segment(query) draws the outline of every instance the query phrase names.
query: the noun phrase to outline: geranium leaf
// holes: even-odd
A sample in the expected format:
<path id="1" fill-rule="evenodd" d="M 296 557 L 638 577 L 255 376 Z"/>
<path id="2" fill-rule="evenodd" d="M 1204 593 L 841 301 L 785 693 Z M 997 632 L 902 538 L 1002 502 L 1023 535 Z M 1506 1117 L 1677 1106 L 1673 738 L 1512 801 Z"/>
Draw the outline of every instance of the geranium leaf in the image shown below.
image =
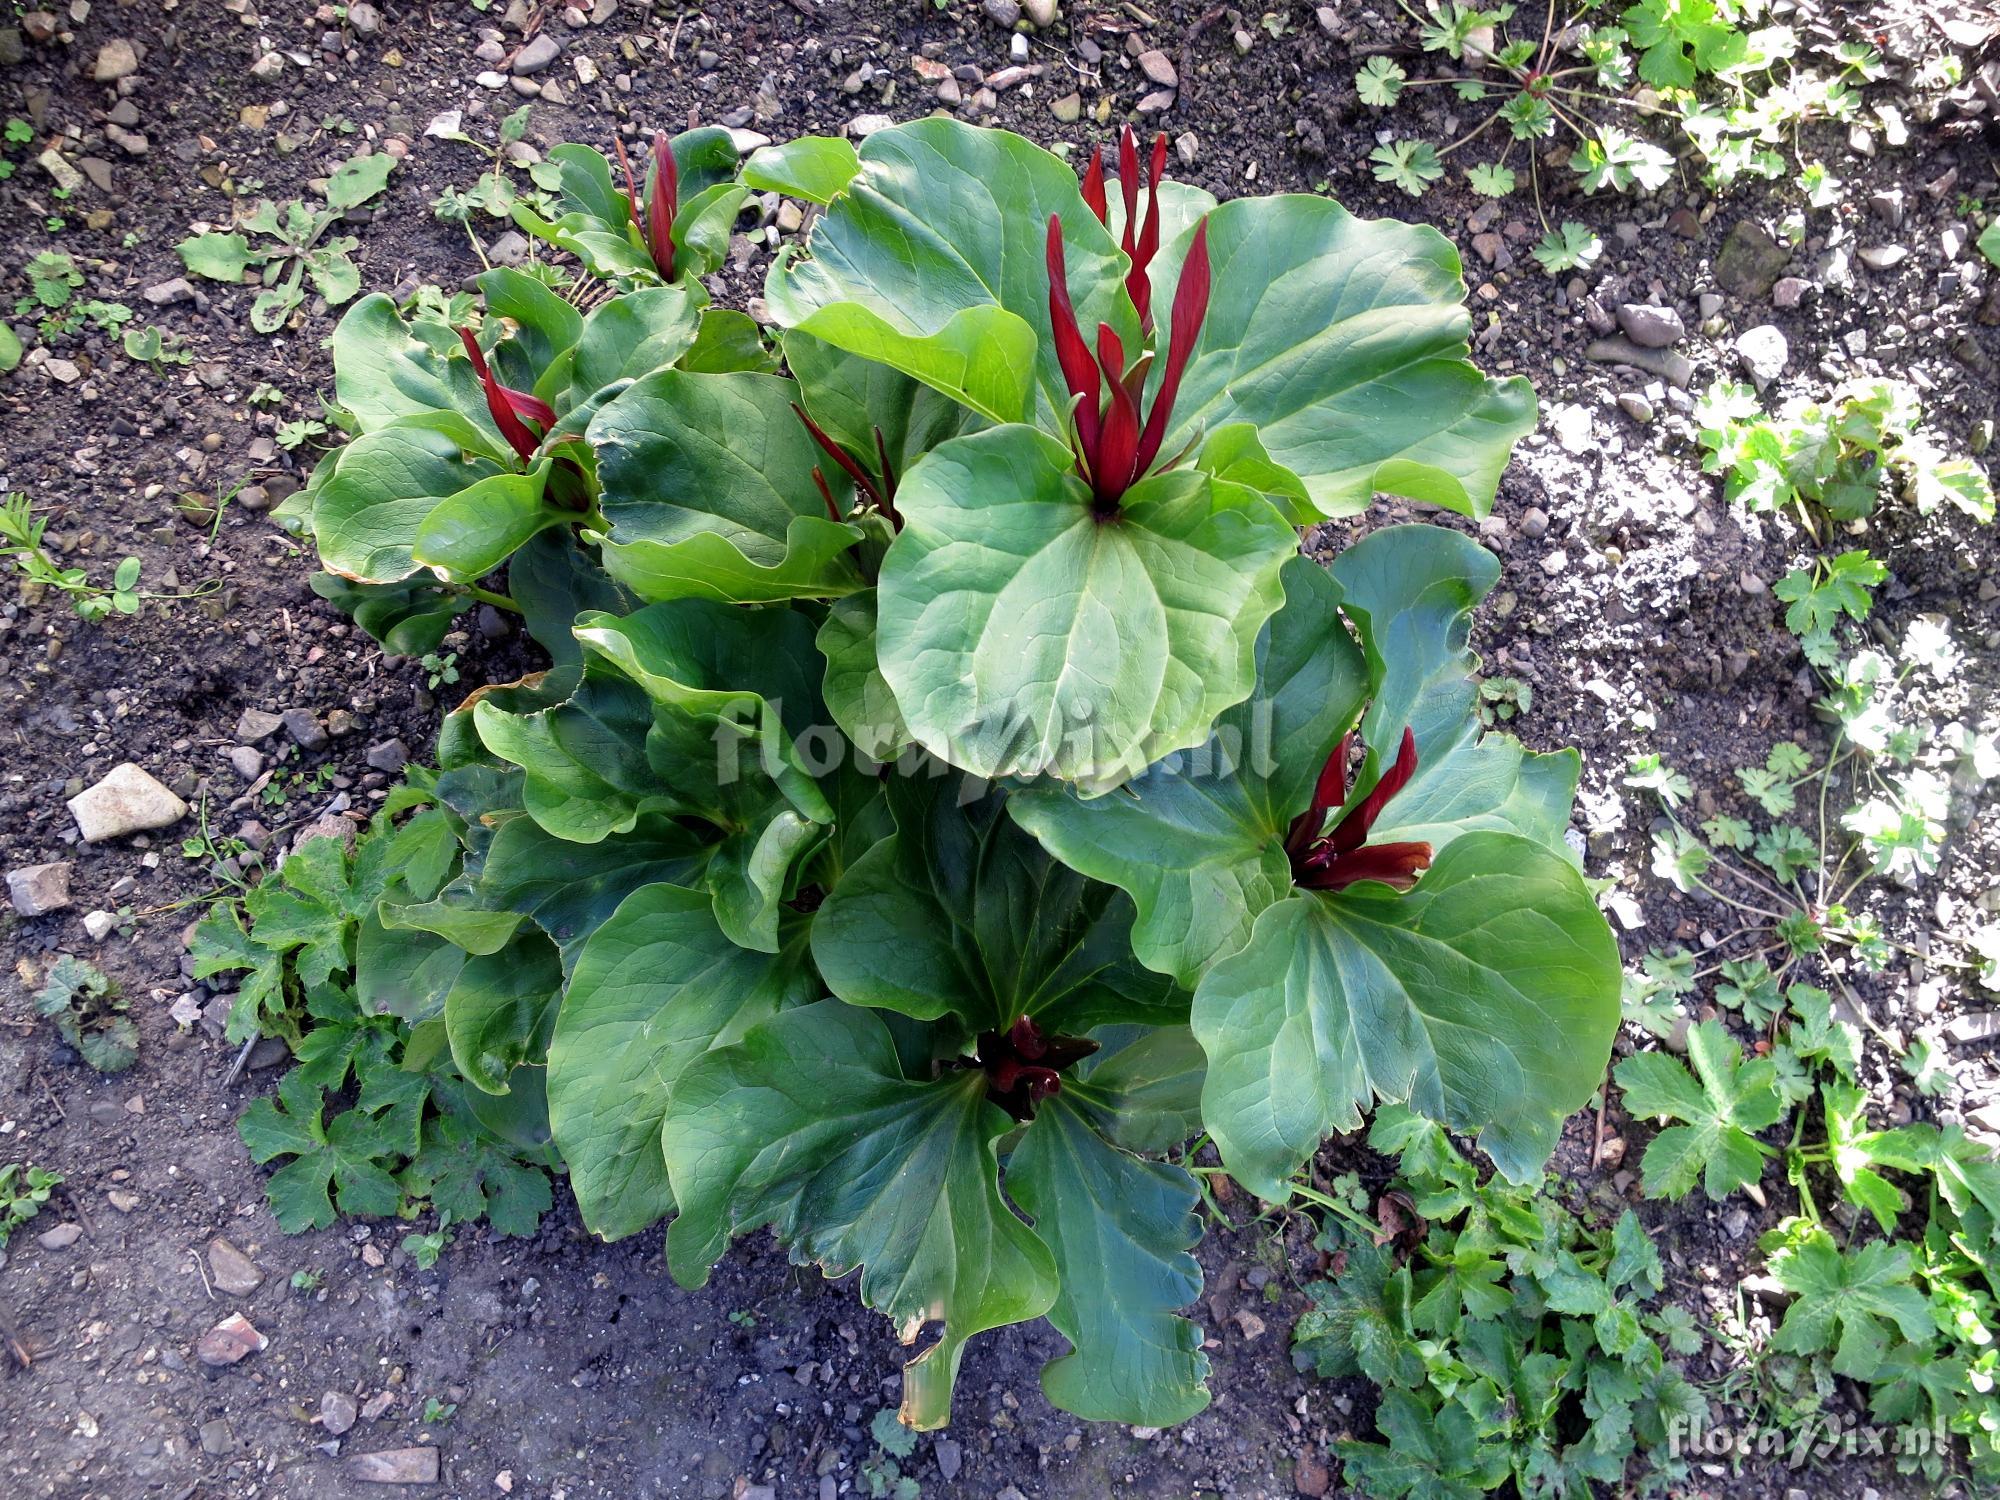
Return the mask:
<path id="1" fill-rule="evenodd" d="M 585 1222 L 593 1232 L 610 1240 L 638 1232 L 674 1210 L 660 1132 L 674 1082 L 688 1062 L 709 1048 L 735 1041 L 752 1025 L 811 995 L 804 954 L 805 922 L 796 919 L 777 954 L 758 953 L 734 945 L 717 924 L 707 892 L 656 883 L 633 892 L 585 943 L 577 959 L 548 1050 L 550 1121 Z"/>
<path id="2" fill-rule="evenodd" d="M 1072 1352 L 1049 1362 L 1041 1372 L 1042 1389 L 1055 1406 L 1089 1420 L 1167 1427 L 1190 1418 L 1210 1404 L 1201 1329 L 1177 1313 L 1201 1295 L 1201 1270 L 1188 1250 L 1200 1240 L 1195 1182 L 1183 1168 L 1132 1156 L 1105 1141 L 1068 1092 L 1044 1101 L 1007 1164 L 1006 1188 L 1034 1220 L 1035 1232 L 1054 1258 L 1060 1288 L 1047 1316 L 1073 1346 Z"/>
<path id="3" fill-rule="evenodd" d="M 1769 1150 L 1753 1134 L 1775 1123 L 1785 1108 L 1776 1086 L 1776 1065 L 1770 1057 L 1744 1061 L 1739 1047 L 1717 1021 L 1700 1022 L 1688 1031 L 1688 1052 L 1694 1075 L 1671 1056 L 1657 1052 L 1640 1053 L 1618 1064 L 1614 1075 L 1633 1117 L 1682 1121 L 1660 1132 L 1648 1146 L 1643 1160 L 1644 1188 L 1650 1196 L 1679 1198 L 1701 1180 L 1708 1196 L 1717 1200 L 1760 1177 Z"/>
<path id="4" fill-rule="evenodd" d="M 1126 1020 L 1173 1021 L 1184 1013 L 1185 997 L 1131 959 L 1131 902 L 1114 888 L 1092 882 L 1057 863 L 1006 816 L 997 792 L 961 807 L 959 776 L 894 777 L 886 789 L 898 832 L 870 849 L 846 873 L 817 913 L 812 939 L 813 956 L 829 988 L 843 1000 L 928 1020 L 955 1016 L 972 1032 L 1006 1029 L 1021 1016 L 1034 1017 L 1043 1032 L 1080 1033 L 1096 1025 Z"/>
<path id="5" fill-rule="evenodd" d="M 703 1055 L 683 1071 L 673 1089 L 664 1135 L 671 1187 L 682 1211 L 667 1235 L 669 1267 L 683 1285 L 700 1286 L 730 1238 L 767 1223 L 798 1257 L 821 1262 L 832 1275 L 860 1266 L 862 1300 L 891 1319 L 905 1345 L 914 1342 L 928 1322 L 942 1322 L 939 1339 L 905 1367 L 902 1420 L 922 1431 L 948 1422 L 951 1390 L 966 1341 L 983 1330 L 1039 1316 L 1057 1295 L 1056 1267 L 1048 1250 L 1001 1198 L 994 1142 L 1015 1123 L 985 1098 L 985 1074 L 962 1070 L 925 1083 L 904 1078 L 889 1030 L 872 1014 L 831 1000 L 787 1012 L 752 1028 L 742 1041 Z"/>
<path id="6" fill-rule="evenodd" d="M 906 521 L 881 566 L 879 662 L 915 739 L 935 753 L 982 776 L 1048 773 L 1098 793 L 1116 786 L 1157 758 L 1205 740 L 1217 714 L 1251 692 L 1257 631 L 1283 600 L 1277 569 L 1297 548 L 1290 525 L 1256 492 L 1186 471 L 1150 476 L 1125 491 L 1115 523 L 1098 520 L 1066 447 L 1033 428 L 1012 424 L 953 440 L 933 450 L 905 476 L 896 501 Z"/>
<path id="7" fill-rule="evenodd" d="M 1045 235 L 1051 214 L 1061 217 L 1078 314 L 1086 328 L 1108 321 L 1130 348 L 1137 338 L 1136 316 L 1122 290 L 1123 258 L 1114 240 L 1085 205 L 1072 167 L 1017 135 L 972 128 L 950 119 L 929 119 L 876 132 L 859 149 L 860 168 L 813 227 L 804 256 L 782 257 L 767 281 L 766 297 L 777 321 L 918 379 L 996 422 L 1020 421 L 1038 413 L 1051 425 L 1070 404 L 1049 325 Z"/>
<path id="8" fill-rule="evenodd" d="M 790 407 L 800 398 L 796 383 L 774 376 L 661 370 L 637 382 L 599 411 L 588 427 L 603 491 L 599 506 L 612 527 L 602 555 L 611 575 L 646 600 L 697 597 L 743 603 L 847 594 L 863 584 L 843 553 L 862 536 L 858 528 L 832 521 L 810 476 L 823 457 Z M 846 479 L 837 471 L 826 476 L 838 501 L 845 495 Z"/>
<path id="9" fill-rule="evenodd" d="M 1455 1130 L 1474 1135 L 1507 1177 L 1523 1182 L 1541 1171 L 1566 1115 L 1590 1098 L 1619 1015 L 1620 975 L 1616 945 L 1580 874 L 1567 860 L 1518 835 L 1477 831 L 1447 845 L 1413 891 L 1401 895 L 1370 881 L 1331 894 L 1299 893 L 1262 913 L 1245 948 L 1211 968 L 1196 991 L 1192 1025 L 1209 1059 L 1202 1116 L 1232 1174 L 1260 1196 L 1283 1202 L 1288 1178 L 1329 1132 L 1356 1128 L 1373 1100 L 1400 1101 Z"/>
<path id="10" fill-rule="evenodd" d="M 1202 749 L 1156 763 L 1117 794 L 1087 801 L 1049 784 L 1025 788 L 1010 799 L 1009 813 L 1069 867 L 1124 888 L 1138 903 L 1133 948 L 1145 964 L 1191 987 L 1212 960 L 1243 945 L 1258 913 L 1288 892 L 1292 881 L 1281 835 L 1309 802 L 1320 765 L 1361 707 L 1365 686 L 1362 659 L 1338 620 L 1339 587 L 1318 564 L 1296 556 L 1280 572 L 1286 600 L 1258 638 L 1256 687 L 1245 702 L 1223 712 Z"/>
<path id="11" fill-rule="evenodd" d="M 1535 402 L 1524 379 L 1489 380 L 1467 361 L 1468 318 L 1458 254 L 1436 231 L 1386 220 L 1362 221 L 1323 197 L 1242 198 L 1220 205 L 1207 219 L 1213 291 L 1163 449 L 1170 453 L 1198 433 L 1235 422 L 1252 422 L 1272 460 L 1295 472 L 1323 516 L 1356 514 L 1377 490 L 1398 494 L 1473 516 L 1485 515 L 1514 442 L 1535 426 Z M 1189 235 L 1164 245 L 1150 275 L 1155 286 L 1176 284 Z"/>

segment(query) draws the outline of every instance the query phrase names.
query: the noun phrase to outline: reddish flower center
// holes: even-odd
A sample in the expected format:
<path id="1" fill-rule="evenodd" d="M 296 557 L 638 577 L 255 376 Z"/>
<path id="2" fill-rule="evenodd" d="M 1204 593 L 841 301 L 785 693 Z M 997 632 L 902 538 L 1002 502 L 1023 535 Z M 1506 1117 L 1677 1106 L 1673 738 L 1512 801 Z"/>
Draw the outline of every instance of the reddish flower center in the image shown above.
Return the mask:
<path id="1" fill-rule="evenodd" d="M 502 436 L 523 462 L 531 462 L 541 446 L 542 439 L 555 426 L 556 414 L 552 408 L 529 393 L 502 386 L 493 374 L 475 336 L 469 328 L 459 328 L 458 333 L 484 390 L 489 412 Z M 532 421 L 542 429 L 539 435 L 525 424 Z"/>
<path id="2" fill-rule="evenodd" d="M 980 1034 L 976 1063 L 988 1076 L 988 1097 L 1019 1120 L 1031 1120 L 1040 1101 L 1061 1093 L 1063 1070 L 1097 1050 L 1097 1043 L 1076 1037 L 1045 1037 L 1030 1017 L 1022 1016 L 1005 1032 L 991 1031 Z"/>

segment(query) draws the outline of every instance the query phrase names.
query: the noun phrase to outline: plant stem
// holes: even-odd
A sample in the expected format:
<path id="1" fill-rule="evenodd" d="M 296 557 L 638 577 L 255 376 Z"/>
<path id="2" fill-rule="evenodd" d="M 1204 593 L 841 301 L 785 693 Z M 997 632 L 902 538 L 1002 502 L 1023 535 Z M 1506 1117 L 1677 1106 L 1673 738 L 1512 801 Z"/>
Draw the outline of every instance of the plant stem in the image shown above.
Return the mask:
<path id="1" fill-rule="evenodd" d="M 463 592 L 472 598 L 497 608 L 521 615 L 526 613 L 517 602 L 507 595 L 487 590 L 477 585 L 459 585 Z"/>

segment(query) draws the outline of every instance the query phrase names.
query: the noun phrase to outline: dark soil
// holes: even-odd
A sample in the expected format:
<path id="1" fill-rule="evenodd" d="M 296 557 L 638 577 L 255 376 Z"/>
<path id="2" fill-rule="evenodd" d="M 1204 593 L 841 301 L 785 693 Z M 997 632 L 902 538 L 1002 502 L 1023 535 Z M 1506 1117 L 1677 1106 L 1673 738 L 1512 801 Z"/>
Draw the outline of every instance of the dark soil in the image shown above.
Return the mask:
<path id="1" fill-rule="evenodd" d="M 181 274 L 173 243 L 232 209 L 220 183 L 287 200 L 363 145 L 408 153 L 385 198 L 356 218 L 365 288 L 458 283 L 479 268 L 460 230 L 432 219 L 431 200 L 481 170 L 476 153 L 421 133 L 450 108 L 478 135 L 522 99 L 475 83 L 482 33 L 512 55 L 523 33 L 460 2 L 401 7 L 365 36 L 303 0 L 97 3 L 85 21 L 0 72 L 43 148 L 109 163 L 111 185 L 59 202 L 32 161 L 0 187 L 0 292 L 23 296 L 28 256 L 55 247 L 87 267 L 86 296 L 125 302 L 194 349 L 193 365 L 156 369 L 126 359 L 112 334 L 64 334 L 46 349 L 77 376 L 65 383 L 38 357 L 0 383 L 0 488 L 31 494 L 63 559 L 102 581 L 131 552 L 152 590 L 208 594 L 88 626 L 58 597 L 0 604 L 0 868 L 73 860 L 75 907 L 47 918 L 0 917 L 15 974 L 0 1005 L 0 1161 L 30 1160 L 67 1178 L 47 1212 L 11 1240 L 0 1276 L 0 1318 L 34 1361 L 0 1379 L 0 1491 L 25 1497 L 333 1496 L 381 1492 L 343 1469 L 350 1454 L 435 1443 L 449 1495 L 745 1497 L 867 1494 L 868 1422 L 898 1398 L 898 1352 L 882 1321 L 762 1240 L 734 1252 L 696 1295 L 666 1278 L 658 1233 L 609 1247 L 589 1240 L 565 1202 L 531 1242 L 464 1230 L 428 1273 L 398 1248 L 404 1226 L 354 1224 L 289 1240 L 278 1233 L 232 1122 L 277 1074 L 254 1067 L 226 1085 L 236 1049 L 168 1014 L 187 992 L 182 936 L 211 882 L 180 850 L 196 822 L 100 848 L 80 845 L 63 799 L 133 760 L 203 809 L 211 832 L 280 847 L 326 817 L 364 817 L 390 781 L 366 752 L 395 738 L 421 759 L 443 708 L 479 682 L 514 677 L 533 657 L 491 612 L 462 617 L 455 685 L 379 652 L 307 588 L 311 557 L 255 509 L 297 483 L 313 454 L 276 448 L 278 423 L 317 416 L 334 314 L 317 305 L 273 339 L 249 330 L 250 290 L 196 281 L 194 299 L 154 308 L 140 294 Z M 1939 248 L 1962 193 L 1997 197 L 1991 141 L 1973 122 L 1913 113 L 1910 145 L 1859 157 L 1834 129 L 1807 133 L 1849 189 L 1794 256 L 1792 272 L 1822 285 L 1794 311 L 1723 293 L 1706 325 L 1698 304 L 1730 227 L 1788 211 L 1782 193 L 1702 194 L 1695 177 L 1643 201 L 1549 193 L 1548 214 L 1589 223 L 1609 247 L 1589 276 L 1550 280 L 1527 257 L 1534 205 L 1514 199 L 1496 216 L 1449 184 L 1417 203 L 1373 180 L 1365 157 L 1388 122 L 1354 98 L 1355 51 L 1410 41 L 1345 3 L 1330 34 L 1307 5 L 1278 6 L 1282 36 L 1219 6 L 1078 4 L 1032 47 L 1039 80 L 998 94 L 985 118 L 1047 141 L 1102 138 L 1152 87 L 1128 60 L 1128 34 L 1169 55 L 1182 85 L 1158 125 L 1194 144 L 1181 174 L 1218 193 L 1324 189 L 1358 211 L 1434 222 L 1465 254 L 1481 362 L 1530 376 L 1544 400 L 1544 431 L 1522 444 L 1491 519 L 1474 527 L 1506 565 L 1475 639 L 1490 672 L 1533 685 L 1524 739 L 1582 747 L 1589 873 L 1621 883 L 1627 956 L 1728 931 L 1728 914 L 1650 877 L 1649 804 L 1620 786 L 1629 755 L 1657 749 L 1722 805 L 1779 736 L 1823 744 L 1813 685 L 1767 591 L 1805 549 L 1790 527 L 1733 516 L 1698 469 L 1684 400 L 1646 375 L 1583 359 L 1602 308 L 1655 297 L 1683 312 L 1697 380 L 1734 372 L 1733 336 L 1775 322 L 1791 342 L 1784 392 L 1882 371 L 1916 382 L 1953 442 L 1994 416 L 2000 311 L 1971 262 Z M 1044 1402 L 1035 1374 L 1060 1341 L 1045 1328 L 984 1336 L 967 1355 L 953 1425 L 904 1463 L 928 1497 L 1325 1494 L 1329 1439 L 1369 1432 L 1366 1392 L 1294 1374 L 1286 1347 L 1318 1258 L 1298 1220 L 1212 1233 L 1203 1249 L 1215 1405 L 1169 1433 L 1085 1426 Z M 602 24 L 570 26 L 558 4 L 515 8 L 562 46 L 527 139 L 539 147 L 698 118 L 782 138 L 935 108 L 937 89 L 912 64 L 1005 68 L 1008 37 L 973 4 L 723 0 L 704 9 L 599 0 Z M 1921 522 L 1891 511 L 1861 539 L 1895 569 L 1882 617 L 1892 640 L 1919 613 L 1946 617 L 1970 662 L 1933 717 L 1975 723 L 1996 710 L 1994 540 L 1950 515 Z M 1759 1230 L 1789 1206 L 1774 1173 L 1764 1213 L 1640 1203 L 1630 1167 L 1590 1165 L 1597 1122 L 1576 1119 L 1559 1165 L 1581 1192 L 1638 1205 L 1697 1311 L 1733 1306 Z M 92 957 L 133 997 L 142 1059 L 123 1076 L 94 1076 L 32 1015 L 28 979 L 58 951 Z M 1890 936 L 1919 950 L 1972 929 L 2000 868 L 2000 821 L 1968 799 L 1939 877 L 1876 908 Z M 1903 958 L 1860 986 L 1878 1024 L 1903 1036 L 1980 1003 L 1956 975 Z M 1697 1470 L 1687 1494 L 1916 1492 L 1851 1465 L 1817 1477 Z M 243 709 L 304 710 L 345 733 L 311 749 L 279 732 L 250 782 L 227 759 Z M 270 1345 L 219 1374 L 194 1361 L 196 1339 L 240 1310 Z M 263 1284 L 240 1298 L 209 1286 L 206 1246 L 221 1234 L 258 1263 Z M 713 284 L 719 301 L 754 299 L 771 253 L 760 229 Z M 1828 251 L 1894 242 L 1912 253 L 1836 286 L 1817 268 Z M 338 1439 L 317 1423 L 325 1393 L 392 1399 Z M 100 47 L 121 36 L 145 48 L 124 86 L 90 81 Z M 1967 1103 L 1995 1098 L 1990 1057 L 1956 1058 Z M 144 156 L 106 139 L 107 111 L 135 105 Z M 1884 1108 L 1931 1118 L 1938 1108 L 1881 1077 Z M 1612 1110 L 1603 1129 L 1633 1166 L 1645 1140 Z M 1316 542 L 1330 549 L 1408 508 L 1384 506 Z M 1907 199 L 1899 228 L 1870 210 L 1870 194 L 1901 186 Z M 275 78 L 251 75 L 266 38 L 287 57 Z M 121 930 L 93 944 L 83 914 L 118 913 Z M 1834 34 L 1876 29 L 1860 11 L 1821 17 Z M 1050 103 L 1075 90 L 1085 124 L 1059 125 Z M 82 1237 L 51 1250 L 37 1236 L 69 1222 Z M 1618 395 L 1646 397 L 1650 426 L 1620 411 Z M 276 409 L 247 401 L 263 381 L 285 392 Z M 1407 102 L 1392 123 L 1432 126 Z M 428 1399 L 457 1409 L 426 1425 Z"/>

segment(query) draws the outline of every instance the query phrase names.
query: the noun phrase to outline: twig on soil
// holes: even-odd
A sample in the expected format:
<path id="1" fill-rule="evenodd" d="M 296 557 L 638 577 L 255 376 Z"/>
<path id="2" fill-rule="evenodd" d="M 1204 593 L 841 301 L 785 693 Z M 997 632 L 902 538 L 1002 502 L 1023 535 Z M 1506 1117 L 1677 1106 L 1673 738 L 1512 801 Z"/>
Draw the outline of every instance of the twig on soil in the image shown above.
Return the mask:
<path id="1" fill-rule="evenodd" d="M 96 1233 L 95 1224 L 86 1210 L 80 1197 L 68 1184 L 60 1184 L 60 1190 L 73 1216 L 87 1234 L 94 1237 Z"/>
<path id="2" fill-rule="evenodd" d="M 253 1035 L 243 1045 L 221 1087 L 225 1090 L 234 1085 L 248 1061 L 250 1053 L 259 1037 Z"/>
<path id="3" fill-rule="evenodd" d="M 208 1277 L 200 1255 L 193 1247 L 189 1247 L 188 1252 L 195 1264 L 202 1280 L 206 1291 L 211 1301 L 217 1300 L 215 1293 Z"/>
<path id="4" fill-rule="evenodd" d="M 1156 27 L 1161 24 L 1156 18 L 1145 11 L 1131 0 L 1123 0 L 1121 9 L 1145 27 Z"/>
<path id="5" fill-rule="evenodd" d="M 19 1337 L 10 1321 L 0 1317 L 0 1342 L 4 1342 L 8 1353 L 25 1371 L 33 1366 L 33 1354 Z"/>

